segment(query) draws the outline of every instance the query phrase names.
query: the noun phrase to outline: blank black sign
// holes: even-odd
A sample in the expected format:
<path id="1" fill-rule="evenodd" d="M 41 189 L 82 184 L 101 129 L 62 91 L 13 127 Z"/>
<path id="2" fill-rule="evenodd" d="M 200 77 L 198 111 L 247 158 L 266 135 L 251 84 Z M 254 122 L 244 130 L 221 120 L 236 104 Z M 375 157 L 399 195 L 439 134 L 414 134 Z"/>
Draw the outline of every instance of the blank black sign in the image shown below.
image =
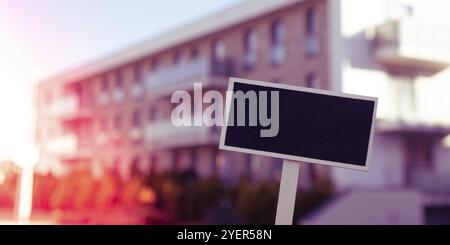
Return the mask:
<path id="1" fill-rule="evenodd" d="M 224 149 L 308 162 L 367 170 L 367 159 L 376 103 L 376 99 L 367 97 L 346 95 L 341 94 L 337 95 L 328 92 L 316 90 L 310 90 L 298 87 L 294 90 L 287 86 L 282 88 L 276 87 L 282 85 L 244 80 L 229 80 L 233 83 L 232 92 L 241 91 L 245 93 L 249 91 L 255 91 L 259 98 L 259 91 L 268 91 L 269 97 L 271 91 L 279 91 L 279 133 L 274 137 L 260 137 L 260 130 L 268 127 L 256 126 L 227 126 L 222 133 L 221 148 Z M 249 103 L 246 103 L 246 119 L 249 115 Z M 235 100 L 230 106 L 236 106 Z M 269 100 L 269 111 L 271 101 Z"/>

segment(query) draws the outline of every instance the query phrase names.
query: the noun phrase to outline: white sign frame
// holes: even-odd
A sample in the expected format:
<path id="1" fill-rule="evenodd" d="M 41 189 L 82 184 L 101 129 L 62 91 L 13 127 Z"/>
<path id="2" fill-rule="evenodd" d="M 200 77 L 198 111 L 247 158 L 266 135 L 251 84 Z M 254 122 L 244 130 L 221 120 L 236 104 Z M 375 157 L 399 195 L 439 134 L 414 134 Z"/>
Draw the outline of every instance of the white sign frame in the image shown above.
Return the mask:
<path id="1" fill-rule="evenodd" d="M 374 108 L 372 118 L 372 122 L 365 164 L 364 166 L 357 165 L 349 163 L 337 162 L 305 157 L 295 156 L 286 154 L 270 152 L 261 150 L 256 150 L 225 145 L 225 141 L 228 122 L 228 116 L 230 109 L 232 97 L 227 97 L 225 108 L 225 125 L 222 127 L 219 144 L 219 149 L 251 154 L 259 155 L 293 161 L 311 163 L 336 167 L 365 171 L 369 171 L 369 162 L 373 141 L 373 137 L 376 120 L 377 103 L 378 99 L 374 97 L 342 93 L 324 90 L 296 86 L 277 83 L 272 83 L 261 81 L 230 77 L 227 91 L 233 91 L 235 82 L 267 87 L 284 89 L 305 92 L 339 97 L 363 100 L 374 102 Z"/>

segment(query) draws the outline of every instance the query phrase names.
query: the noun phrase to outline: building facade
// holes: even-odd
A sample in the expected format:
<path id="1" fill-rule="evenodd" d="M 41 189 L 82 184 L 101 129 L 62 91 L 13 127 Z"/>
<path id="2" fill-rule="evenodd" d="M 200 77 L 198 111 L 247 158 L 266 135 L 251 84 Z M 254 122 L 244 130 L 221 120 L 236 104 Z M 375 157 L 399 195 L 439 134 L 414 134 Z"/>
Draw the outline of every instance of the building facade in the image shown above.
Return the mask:
<path id="1" fill-rule="evenodd" d="M 448 91 L 450 91 L 450 30 L 448 14 L 441 10 L 445 1 L 419 1 L 389 0 L 373 1 L 339 0 L 330 2 L 330 22 L 335 24 L 330 39 L 332 47 L 331 61 L 333 68 L 330 77 L 336 88 L 344 92 L 378 97 L 377 120 L 368 173 L 356 172 L 343 169 L 333 169 L 332 176 L 338 195 L 333 202 L 316 215 L 308 218 L 304 223 L 317 224 L 349 223 L 354 224 L 423 224 L 450 223 L 450 151 L 449 147 L 450 119 Z M 355 209 L 365 210 L 356 215 Z"/>
<path id="2" fill-rule="evenodd" d="M 74 167 L 87 165 L 100 172 L 104 169 L 117 169 L 125 179 L 132 171 L 151 172 L 180 171 L 193 168 L 201 176 L 217 175 L 233 180 L 243 175 L 250 175 L 256 178 L 271 178 L 280 174 L 281 160 L 220 151 L 218 147 L 220 127 L 174 127 L 170 121 L 171 111 L 177 105 L 170 102 L 171 94 L 177 90 L 186 90 L 192 94 L 194 82 L 202 82 L 203 92 L 214 89 L 224 93 L 228 84 L 228 78 L 232 76 L 328 89 L 327 34 L 327 2 L 322 0 L 314 1 L 288 1 L 248 1 L 210 17 L 205 18 L 141 45 L 88 65 L 42 82 L 38 86 L 38 113 L 37 142 L 41 153 L 40 168 L 63 173 Z M 304 166 L 309 174 L 312 166 Z"/>

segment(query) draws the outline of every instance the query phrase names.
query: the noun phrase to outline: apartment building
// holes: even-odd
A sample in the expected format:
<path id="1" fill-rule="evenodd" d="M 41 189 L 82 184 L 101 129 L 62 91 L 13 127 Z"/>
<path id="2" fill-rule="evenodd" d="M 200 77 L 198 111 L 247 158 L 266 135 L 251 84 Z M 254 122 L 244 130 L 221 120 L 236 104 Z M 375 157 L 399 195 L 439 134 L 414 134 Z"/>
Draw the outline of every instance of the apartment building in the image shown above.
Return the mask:
<path id="1" fill-rule="evenodd" d="M 429 224 L 450 223 L 450 144 L 448 144 L 450 129 L 450 100 L 448 94 L 450 90 L 450 29 L 448 13 L 442 10 L 445 1 L 415 1 L 393 0 L 361 1 L 355 0 L 330 0 L 330 23 L 334 23 L 330 37 L 332 47 L 331 62 L 333 67 L 330 81 L 341 91 L 351 93 L 378 97 L 377 121 L 368 173 L 357 172 L 341 169 L 333 169 L 332 175 L 338 195 L 327 207 L 308 218 L 304 223 L 318 224 Z"/>
<path id="2" fill-rule="evenodd" d="M 212 89 L 225 92 L 230 75 L 239 77 L 328 89 L 328 47 L 327 0 L 303 1 L 292 0 L 274 1 L 252 1 L 242 2 L 232 8 L 200 20 L 122 52 L 41 82 L 38 86 L 37 131 L 37 142 L 41 155 L 38 167 L 43 171 L 52 171 L 63 174 L 73 168 L 90 167 L 97 175 L 106 169 L 116 169 L 125 179 L 134 171 L 149 172 L 180 171 L 193 168 L 200 176 L 218 175 L 226 179 L 235 180 L 244 175 L 260 178 L 280 177 L 281 160 L 218 150 L 220 127 L 174 127 L 170 120 L 171 110 L 177 105 L 170 102 L 171 94 L 177 90 L 193 91 L 193 82 L 201 82 L 204 92 Z M 306 187 L 315 173 L 310 165 L 305 165 L 303 181 Z"/>

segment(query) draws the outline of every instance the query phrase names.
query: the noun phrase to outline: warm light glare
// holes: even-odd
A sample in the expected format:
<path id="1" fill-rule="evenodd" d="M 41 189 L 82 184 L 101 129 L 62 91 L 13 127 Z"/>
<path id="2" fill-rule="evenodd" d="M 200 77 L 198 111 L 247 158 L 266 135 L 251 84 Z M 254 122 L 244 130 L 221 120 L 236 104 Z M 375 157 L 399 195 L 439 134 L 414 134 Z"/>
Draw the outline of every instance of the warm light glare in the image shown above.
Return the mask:
<path id="1" fill-rule="evenodd" d="M 446 136 L 442 141 L 442 142 L 444 146 L 445 147 L 450 148 L 450 134 Z"/>
<path id="2" fill-rule="evenodd" d="M 31 53 L 28 47 L 16 33 L 12 26 L 8 26 L 8 22 L 5 14 L 0 11 L 0 102 L 0 136 L 0 160 L 13 160 L 19 156 L 17 154 L 25 155 L 30 153 L 24 150 L 24 146 L 32 143 L 33 112 L 32 101 L 32 87 L 35 71 L 35 67 L 32 63 Z M 21 148 L 21 152 L 17 151 Z"/>
<path id="3" fill-rule="evenodd" d="M 21 172 L 20 180 L 19 191 L 18 215 L 19 221 L 25 222 L 29 220 L 31 214 L 32 206 L 33 179 L 33 167 L 31 166 L 26 166 L 28 167 L 23 168 Z"/>

